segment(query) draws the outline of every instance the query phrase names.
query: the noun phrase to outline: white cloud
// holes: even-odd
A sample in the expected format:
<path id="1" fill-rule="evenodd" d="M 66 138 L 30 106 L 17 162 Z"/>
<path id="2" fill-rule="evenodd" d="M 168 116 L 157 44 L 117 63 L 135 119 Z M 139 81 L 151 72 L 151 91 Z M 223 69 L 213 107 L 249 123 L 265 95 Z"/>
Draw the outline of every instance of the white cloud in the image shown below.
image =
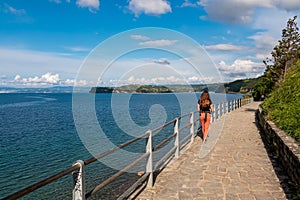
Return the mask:
<path id="1" fill-rule="evenodd" d="M 58 74 L 52 74 L 48 72 L 40 77 L 37 76 L 25 78 L 21 78 L 21 76 L 20 75 L 16 75 L 14 79 L 14 84 L 26 86 L 41 86 L 52 85 L 56 85 L 60 84 L 60 79 Z"/>
<path id="2" fill-rule="evenodd" d="M 191 83 L 197 84 L 202 83 L 213 83 L 211 82 L 215 79 L 212 77 L 204 77 L 194 76 L 190 76 L 192 77 L 188 77 L 188 82 Z"/>
<path id="3" fill-rule="evenodd" d="M 150 38 L 146 36 L 140 35 L 131 35 L 130 37 L 135 40 L 150 40 Z"/>
<path id="4" fill-rule="evenodd" d="M 138 16 L 143 13 L 147 15 L 158 15 L 165 14 L 172 11 L 171 7 L 168 1 L 164 0 L 130 0 L 129 5 L 129 10 L 130 10 L 136 15 L 134 16 Z"/>
<path id="5" fill-rule="evenodd" d="M 86 80 L 76 80 L 78 81 L 74 81 L 74 85 L 77 86 L 83 86 L 94 85 L 94 83 L 88 83 L 88 81 Z"/>
<path id="6" fill-rule="evenodd" d="M 157 47 L 168 46 L 172 45 L 178 41 L 176 40 L 150 40 L 152 41 L 141 42 L 138 44 L 142 46 L 146 46 Z"/>
<path id="7" fill-rule="evenodd" d="M 98 10 L 99 10 L 100 5 L 100 1 L 98 0 L 77 0 L 76 3 L 79 7 L 86 8 L 88 8 L 90 12 L 94 13 Z"/>
<path id="8" fill-rule="evenodd" d="M 82 47 L 64 47 L 64 48 L 73 52 L 87 52 L 91 51 L 91 49 Z"/>
<path id="9" fill-rule="evenodd" d="M 211 50 L 224 51 L 240 51 L 245 49 L 246 48 L 242 46 L 238 46 L 229 44 L 216 44 L 218 45 L 213 45 L 205 46 L 203 47 L 207 50 Z"/>
<path id="10" fill-rule="evenodd" d="M 62 0 L 48 0 L 51 2 L 57 3 L 58 4 L 62 2 Z M 66 2 L 70 3 L 70 0 L 66 0 Z"/>
<path id="11" fill-rule="evenodd" d="M 278 7 L 282 9 L 287 11 L 300 10 L 300 1 L 298 0 L 274 0 L 274 4 Z"/>
<path id="12" fill-rule="evenodd" d="M 249 1 L 227 0 L 211 0 L 209 1 L 205 0 L 201 0 L 197 3 L 202 6 L 203 6 L 208 15 L 209 19 L 210 19 L 224 23 L 229 24 L 243 24 L 247 23 L 252 22 L 253 18 L 252 17 L 254 10 L 257 6 L 263 7 L 267 7 L 271 6 L 270 0 L 255 0 Z"/>
<path id="13" fill-rule="evenodd" d="M 26 23 L 30 24 L 34 22 L 35 20 L 27 15 L 27 13 L 25 9 L 24 9 L 13 7 L 6 3 L 2 3 L 0 0 L 0 16 L 3 12 L 3 14 L 8 16 L 9 18 L 9 20 L 4 21 L 4 24 L 3 24 L 5 27 L 5 23 L 9 23 L 9 24 L 13 23 L 13 24 L 17 23 L 17 24 L 21 23 L 22 24 Z M 18 7 L 20 7 L 19 5 Z M 2 27 L 2 24 L 1 25 Z"/>
<path id="14" fill-rule="evenodd" d="M 192 3 L 188 0 L 184 0 L 184 1 L 180 7 L 197 7 L 197 4 L 196 3 Z"/>
<path id="15" fill-rule="evenodd" d="M 43 82 L 52 83 L 50 84 L 55 84 L 59 83 L 60 79 L 58 74 L 56 74 L 52 75 L 51 73 L 47 73 L 43 75 L 42 74 L 41 81 Z"/>
<path id="16" fill-rule="evenodd" d="M 238 59 L 234 61 L 232 65 L 229 65 L 224 62 L 226 61 L 221 61 L 218 66 L 218 68 L 223 75 L 227 76 L 227 78 L 244 78 L 257 77 L 257 75 L 261 75 L 264 71 L 265 69 L 265 65 L 264 67 L 263 63 L 256 63 L 250 60 L 246 60 Z"/>
<path id="17" fill-rule="evenodd" d="M 65 85 L 74 85 L 76 81 L 72 79 L 69 79 L 65 80 Z"/>
<path id="18" fill-rule="evenodd" d="M 199 0 L 197 5 L 203 6 L 208 15 L 207 17 L 201 16 L 201 19 L 209 19 L 221 22 L 227 24 L 244 24 L 249 23 L 254 21 L 255 11 L 256 13 L 257 8 L 276 8 L 287 11 L 293 11 L 300 10 L 300 0 L 253 0 L 249 1 L 231 0 Z M 276 14 L 272 14 L 271 16 L 276 16 Z M 273 22 L 274 23 L 275 19 Z"/>
<path id="19" fill-rule="evenodd" d="M 4 7 L 3 12 L 5 13 L 9 13 L 15 15 L 25 15 L 26 13 L 27 12 L 23 9 L 17 9 L 11 6 L 6 3 L 4 3 Z M 1 5 L 0 7 L 1 9 Z"/>
<path id="20" fill-rule="evenodd" d="M 21 87 L 21 88 L 26 87 L 42 87 L 63 86 L 91 86 L 96 84 L 97 83 L 93 83 L 86 80 L 81 80 L 67 79 L 65 80 L 61 79 L 59 74 L 54 74 L 50 72 L 48 72 L 40 76 L 22 77 L 18 74 L 13 78 L 14 79 L 9 80 L 5 77 L 6 80 L 0 82 L 1 87 L 2 86 Z"/>

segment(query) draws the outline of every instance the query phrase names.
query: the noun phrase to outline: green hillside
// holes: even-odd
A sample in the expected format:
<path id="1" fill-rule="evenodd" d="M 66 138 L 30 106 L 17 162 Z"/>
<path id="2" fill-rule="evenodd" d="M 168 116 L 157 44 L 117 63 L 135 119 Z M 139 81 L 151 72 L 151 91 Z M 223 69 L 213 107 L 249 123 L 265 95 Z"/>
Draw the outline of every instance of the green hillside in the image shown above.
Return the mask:
<path id="1" fill-rule="evenodd" d="M 289 68 L 285 78 L 283 81 L 279 82 L 278 86 L 273 91 L 268 98 L 263 101 L 262 106 L 263 110 L 269 119 L 275 123 L 279 128 L 287 132 L 291 136 L 295 138 L 299 143 L 300 141 L 300 88 L 300 58 L 296 63 Z"/>
<path id="2" fill-rule="evenodd" d="M 261 77 L 259 78 L 253 78 L 238 80 L 228 83 L 224 84 L 225 87 L 228 92 L 240 93 L 244 93 L 251 92 L 256 84 L 257 83 L 260 81 Z"/>

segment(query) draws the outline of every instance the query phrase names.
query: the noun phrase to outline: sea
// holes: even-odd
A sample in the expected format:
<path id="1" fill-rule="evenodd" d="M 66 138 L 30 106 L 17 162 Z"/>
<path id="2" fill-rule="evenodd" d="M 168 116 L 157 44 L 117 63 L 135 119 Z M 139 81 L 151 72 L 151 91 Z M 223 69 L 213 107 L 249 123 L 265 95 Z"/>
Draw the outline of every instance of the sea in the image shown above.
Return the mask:
<path id="1" fill-rule="evenodd" d="M 168 122 L 179 116 L 195 111 L 200 93 L 139 94 L 77 94 L 60 92 L 56 93 L 36 93 L 35 92 L 0 93 L 0 199 L 19 190 L 70 167 L 78 160 L 86 160 L 101 153 L 126 142 Z M 113 157 L 104 161 L 98 161 L 86 166 L 86 187 L 88 191 L 120 170 L 118 166 L 126 165 L 127 158 L 122 156 Z M 24 199 L 71 199 L 73 182 L 71 173 L 70 174 L 21 198 Z M 130 186 L 138 177 L 136 172 L 144 169 L 144 162 L 136 169 L 128 172 L 115 181 L 108 185 L 95 195 L 94 199 L 116 199 L 120 193 Z M 145 141 L 141 141 L 131 146 L 126 147 L 125 155 L 129 156 L 145 152 Z M 222 94 L 210 93 L 214 104 L 242 97 L 242 95 L 234 94 Z M 158 144 L 163 139 L 170 135 L 162 130 L 155 136 L 154 143 Z M 81 99 L 88 99 L 88 101 L 81 101 Z"/>

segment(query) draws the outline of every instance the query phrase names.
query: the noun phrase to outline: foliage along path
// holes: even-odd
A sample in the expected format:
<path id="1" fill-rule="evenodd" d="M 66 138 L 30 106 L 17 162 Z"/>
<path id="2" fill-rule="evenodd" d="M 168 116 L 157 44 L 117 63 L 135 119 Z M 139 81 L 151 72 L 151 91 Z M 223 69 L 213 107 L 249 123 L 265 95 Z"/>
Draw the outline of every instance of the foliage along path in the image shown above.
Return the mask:
<path id="1" fill-rule="evenodd" d="M 259 132 L 255 124 L 255 112 L 259 104 L 258 102 L 253 102 L 223 116 L 212 124 L 209 131 L 210 133 L 207 143 L 203 144 L 201 139 L 197 136 L 194 142 L 181 156 L 166 167 L 158 176 L 155 181 L 153 188 L 146 189 L 135 199 L 144 200 L 179 200 L 224 199 L 243 199 L 252 200 L 259 199 L 263 200 L 272 199 L 287 199 L 274 170 L 265 148 Z"/>

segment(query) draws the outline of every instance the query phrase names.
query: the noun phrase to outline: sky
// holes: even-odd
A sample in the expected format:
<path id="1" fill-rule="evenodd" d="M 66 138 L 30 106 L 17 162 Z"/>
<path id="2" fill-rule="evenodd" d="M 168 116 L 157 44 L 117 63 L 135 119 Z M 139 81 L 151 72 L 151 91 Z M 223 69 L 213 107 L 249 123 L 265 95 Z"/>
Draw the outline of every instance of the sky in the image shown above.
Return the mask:
<path id="1" fill-rule="evenodd" d="M 300 0 L 249 0 L 245 1 L 237 0 L 126 0 L 122 1 L 102 0 L 0 0 L 0 87 L 38 87 L 61 86 L 89 86 L 102 85 L 106 86 L 130 84 L 195 84 L 225 82 L 248 78 L 254 78 L 262 75 L 265 69 L 263 60 L 267 58 L 281 37 L 281 30 L 286 27 L 286 22 L 294 16 L 300 17 Z"/>

